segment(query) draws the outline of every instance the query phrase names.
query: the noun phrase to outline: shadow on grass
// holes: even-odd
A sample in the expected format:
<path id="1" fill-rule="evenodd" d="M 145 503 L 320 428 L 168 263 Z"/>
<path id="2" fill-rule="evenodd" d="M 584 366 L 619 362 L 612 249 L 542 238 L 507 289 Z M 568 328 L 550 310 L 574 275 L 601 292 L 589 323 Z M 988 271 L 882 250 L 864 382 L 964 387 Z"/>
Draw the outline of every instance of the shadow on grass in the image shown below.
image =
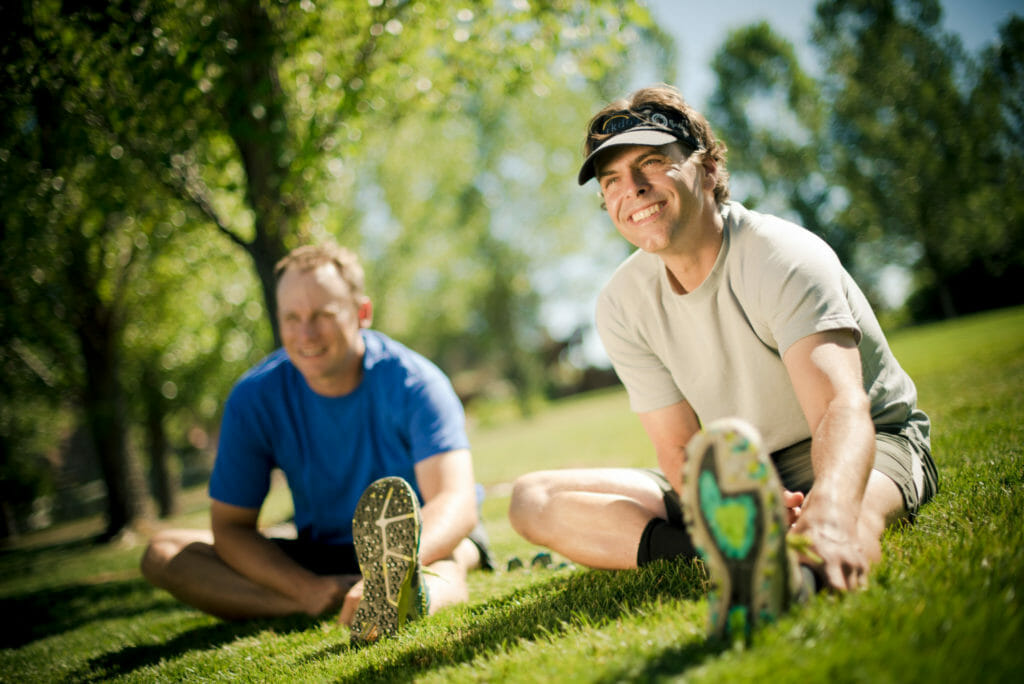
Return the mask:
<path id="1" fill-rule="evenodd" d="M 0 602 L 0 613 L 5 616 L 0 622 L 0 648 L 18 648 L 34 641 L 72 631 L 90 622 L 130 617 L 153 611 L 178 609 L 181 605 L 168 595 L 153 588 L 141 579 L 114 580 L 97 583 L 80 583 L 18 595 Z"/>
<path id="2" fill-rule="evenodd" d="M 685 676 L 685 671 L 702 663 L 706 658 L 721 654 L 725 647 L 717 642 L 705 641 L 698 644 L 692 644 L 666 649 L 656 657 L 648 658 L 643 669 L 629 668 L 617 670 L 606 666 L 600 677 L 594 680 L 598 684 L 615 684 L 626 681 L 648 682 L 663 679 L 673 679 Z"/>
<path id="3" fill-rule="evenodd" d="M 420 642 L 408 641 L 409 648 L 390 654 L 385 665 L 379 662 L 368 663 L 356 672 L 346 674 L 343 681 L 374 682 L 411 681 L 431 670 L 468 662 L 481 655 L 502 650 L 518 641 L 550 637 L 580 626 L 605 624 L 661 600 L 696 600 L 704 595 L 704 574 L 698 567 L 690 564 L 661 562 L 637 571 L 583 571 L 552 579 L 471 608 L 468 616 L 443 639 Z M 699 646 L 665 654 L 663 667 L 677 672 L 716 651 L 709 646 Z M 349 651 L 346 645 L 336 645 L 311 656 L 310 660 Z"/>
<path id="4" fill-rule="evenodd" d="M 284 618 L 230 622 L 218 622 L 189 630 L 157 644 L 131 646 L 97 656 L 86 663 L 77 677 L 81 681 L 98 681 L 129 674 L 139 669 L 156 664 L 163 660 L 169 661 L 194 651 L 208 650 L 266 631 L 272 631 L 280 634 L 308 630 L 312 620 L 304 615 Z M 174 602 L 179 609 L 182 604 Z"/>

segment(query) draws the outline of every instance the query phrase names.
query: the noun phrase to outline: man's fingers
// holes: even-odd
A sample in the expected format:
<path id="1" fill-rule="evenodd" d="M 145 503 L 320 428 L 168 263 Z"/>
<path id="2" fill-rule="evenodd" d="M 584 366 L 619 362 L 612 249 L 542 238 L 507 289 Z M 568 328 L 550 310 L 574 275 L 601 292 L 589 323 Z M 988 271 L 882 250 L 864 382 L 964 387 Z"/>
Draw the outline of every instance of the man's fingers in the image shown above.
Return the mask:
<path id="1" fill-rule="evenodd" d="M 787 523 L 791 528 L 799 518 L 804 497 L 803 493 L 783 490 L 783 503 L 787 510 Z"/>
<path id="2" fill-rule="evenodd" d="M 783 490 L 783 503 L 788 508 L 797 508 L 802 506 L 805 497 L 802 492 L 797 491 Z"/>
<path id="3" fill-rule="evenodd" d="M 798 505 L 797 507 L 791 507 L 787 508 L 787 524 L 791 527 L 796 523 L 800 516 L 801 509 Z"/>
<path id="4" fill-rule="evenodd" d="M 862 588 L 867 585 L 867 573 L 866 566 L 861 558 L 851 558 L 848 557 L 825 563 L 824 572 L 826 578 L 832 588 L 842 591 L 848 591 Z"/>

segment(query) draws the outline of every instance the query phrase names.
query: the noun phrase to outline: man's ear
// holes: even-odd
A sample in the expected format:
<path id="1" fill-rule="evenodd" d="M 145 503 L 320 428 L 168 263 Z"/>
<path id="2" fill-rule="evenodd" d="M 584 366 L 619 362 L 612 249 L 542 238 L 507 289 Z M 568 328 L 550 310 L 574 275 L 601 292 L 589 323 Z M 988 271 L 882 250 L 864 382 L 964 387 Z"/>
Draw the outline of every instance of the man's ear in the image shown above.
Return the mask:
<path id="1" fill-rule="evenodd" d="M 705 172 L 704 187 L 706 189 L 713 190 L 717 183 L 717 161 L 705 152 L 701 161 L 701 164 Z"/>
<path id="2" fill-rule="evenodd" d="M 371 326 L 373 317 L 373 308 L 372 301 L 368 298 L 363 298 L 359 305 L 357 310 L 359 325 L 360 328 L 368 328 Z"/>

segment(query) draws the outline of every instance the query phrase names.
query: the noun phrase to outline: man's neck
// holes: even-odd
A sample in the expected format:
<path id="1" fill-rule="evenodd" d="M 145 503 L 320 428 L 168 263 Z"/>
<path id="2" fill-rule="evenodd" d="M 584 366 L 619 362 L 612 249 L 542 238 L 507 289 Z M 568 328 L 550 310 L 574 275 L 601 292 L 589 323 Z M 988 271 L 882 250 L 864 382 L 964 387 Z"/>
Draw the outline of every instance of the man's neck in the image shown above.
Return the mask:
<path id="1" fill-rule="evenodd" d="M 722 246 L 724 223 L 721 215 L 712 203 L 713 210 L 702 215 L 700 222 L 700 230 L 695 232 L 690 243 L 668 253 L 658 254 L 665 264 L 669 280 L 676 294 L 687 294 L 698 288 L 709 275 L 715 264 Z"/>

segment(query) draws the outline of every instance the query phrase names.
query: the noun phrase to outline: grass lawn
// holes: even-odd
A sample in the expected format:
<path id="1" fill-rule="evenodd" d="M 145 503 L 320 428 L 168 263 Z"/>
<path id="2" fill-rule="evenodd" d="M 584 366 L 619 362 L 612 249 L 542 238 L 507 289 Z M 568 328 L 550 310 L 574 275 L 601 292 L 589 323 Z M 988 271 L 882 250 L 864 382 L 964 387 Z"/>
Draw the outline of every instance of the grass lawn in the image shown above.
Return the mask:
<path id="1" fill-rule="evenodd" d="M 940 494 L 923 510 L 915 526 L 890 529 L 883 542 L 886 559 L 874 569 L 869 589 L 845 596 L 821 595 L 758 633 L 752 648 L 721 651 L 707 645 L 703 631 L 706 609 L 701 574 L 692 563 L 662 563 L 638 571 L 610 572 L 581 569 L 499 571 L 471 576 L 472 602 L 414 624 L 398 636 L 358 651 L 349 648 L 347 631 L 327 619 L 296 618 L 238 623 L 225 623 L 186 607 L 142 581 L 137 568 L 142 540 L 105 546 L 90 545 L 83 524 L 27 537 L 0 553 L 0 682 L 129 680 L 392 681 L 699 681 L 846 682 L 1022 681 L 1024 667 L 1024 307 L 896 332 L 890 337 L 898 358 L 918 383 L 921 407 L 933 418 L 933 446 L 940 477 Z M 517 555 L 528 561 L 538 551 L 515 536 L 506 519 L 508 483 L 519 473 L 539 468 L 587 465 L 653 465 L 653 454 L 621 390 L 558 402 L 534 417 L 473 428 L 477 476 L 489 489 L 484 514 L 499 560 Z M 202 491 L 190 493 L 193 508 L 172 525 L 202 527 L 207 521 Z M 262 518 L 271 523 L 289 514 L 286 493 L 277 489 Z"/>

